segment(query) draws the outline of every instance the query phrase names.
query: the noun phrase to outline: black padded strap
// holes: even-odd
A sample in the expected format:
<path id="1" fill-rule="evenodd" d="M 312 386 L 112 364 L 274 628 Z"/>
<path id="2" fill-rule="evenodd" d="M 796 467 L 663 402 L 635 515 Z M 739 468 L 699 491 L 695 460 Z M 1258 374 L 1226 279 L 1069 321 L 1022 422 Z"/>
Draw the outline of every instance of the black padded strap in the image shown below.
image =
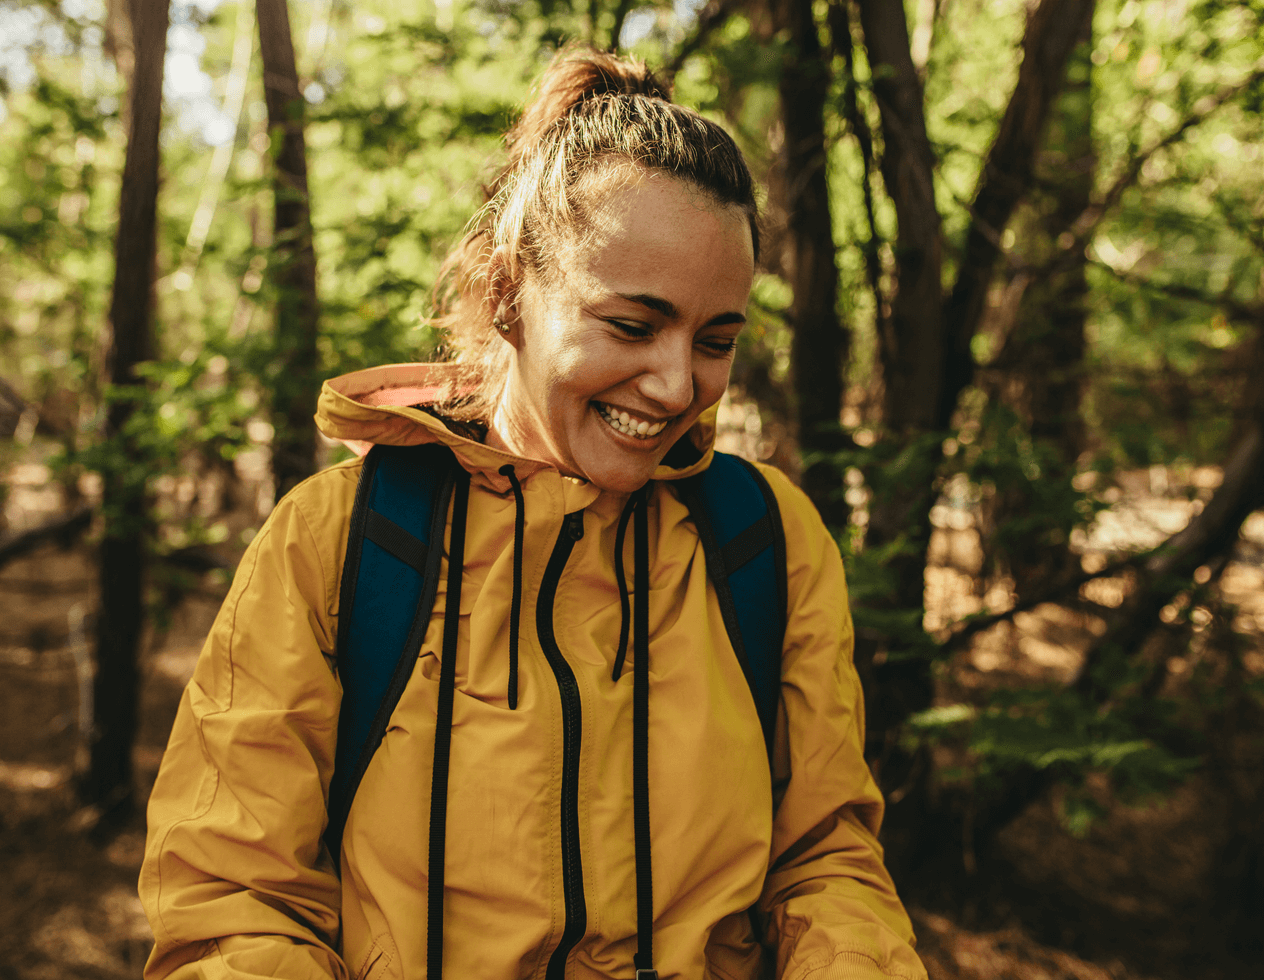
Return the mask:
<path id="1" fill-rule="evenodd" d="M 736 607 L 721 552 L 715 534 L 698 477 L 690 477 L 676 481 L 676 488 L 689 510 L 703 548 L 708 575 L 716 592 L 717 599 L 729 638 L 751 691 L 756 691 L 756 681 L 744 646 Z"/>
<path id="2" fill-rule="evenodd" d="M 427 980 L 441 980 L 442 970 L 447 799 L 460 613 L 460 602 L 464 560 L 465 535 L 469 493 L 469 475 L 463 471 L 457 474 L 453 496 L 453 509 L 449 542 L 447 590 L 445 597 L 443 642 L 436 719 L 429 832 L 428 883 Z"/>
<path id="3" fill-rule="evenodd" d="M 419 539 L 380 513 L 371 510 L 367 512 L 364 533 L 365 538 L 373 542 L 393 556 L 416 570 L 421 575 L 425 576 L 428 548 Z"/>
<path id="4" fill-rule="evenodd" d="M 648 538 L 648 491 L 643 487 L 635 496 L 634 537 L 634 571 L 635 597 L 633 635 L 634 657 L 633 730 L 633 803 L 638 944 L 634 959 L 637 980 L 658 980 L 653 963 L 653 899 L 648 752 L 649 730 L 649 599 L 650 587 Z"/>
<path id="5" fill-rule="evenodd" d="M 758 486 L 767 506 L 769 527 L 773 549 L 773 561 L 777 587 L 779 607 L 779 620 L 784 626 L 788 618 L 788 589 L 787 574 L 788 562 L 784 528 L 776 495 L 768 481 L 755 465 L 746 460 L 740 460 Z"/>
<path id="6" fill-rule="evenodd" d="M 764 516 L 746 528 L 724 546 L 720 550 L 725 575 L 731 575 L 774 543 L 774 534 L 772 521 L 769 515 Z"/>

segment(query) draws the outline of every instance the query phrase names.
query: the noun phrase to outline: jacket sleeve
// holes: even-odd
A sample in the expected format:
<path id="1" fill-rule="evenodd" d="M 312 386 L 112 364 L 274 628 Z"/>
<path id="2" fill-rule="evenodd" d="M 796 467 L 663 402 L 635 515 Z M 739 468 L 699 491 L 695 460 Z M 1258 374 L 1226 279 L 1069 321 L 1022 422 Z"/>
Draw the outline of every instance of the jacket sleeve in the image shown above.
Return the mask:
<path id="1" fill-rule="evenodd" d="M 927 973 L 913 949 L 913 931 L 884 864 L 877 836 L 885 804 L 863 758 L 864 702 L 852 655 L 854 638 L 840 553 L 809 500 L 778 471 L 761 467 L 776 492 L 786 536 L 788 601 L 788 622 L 782 662 L 782 709 L 774 752 L 774 786 L 778 803 L 774 819 L 771 864 L 759 906 L 767 926 L 766 941 L 776 949 L 777 976 L 785 980 L 876 980 L 883 978 L 925 979 Z"/>
<path id="2" fill-rule="evenodd" d="M 333 657 L 337 569 L 340 564 L 356 471 L 341 466 L 314 477 L 285 496 L 245 553 L 184 694 L 149 804 L 147 845 L 138 888 L 156 939 L 144 977 L 314 980 L 345 979 L 348 972 L 337 954 L 340 886 L 321 836 L 325 823 L 325 798 L 333 766 L 340 686 L 326 659 Z"/>

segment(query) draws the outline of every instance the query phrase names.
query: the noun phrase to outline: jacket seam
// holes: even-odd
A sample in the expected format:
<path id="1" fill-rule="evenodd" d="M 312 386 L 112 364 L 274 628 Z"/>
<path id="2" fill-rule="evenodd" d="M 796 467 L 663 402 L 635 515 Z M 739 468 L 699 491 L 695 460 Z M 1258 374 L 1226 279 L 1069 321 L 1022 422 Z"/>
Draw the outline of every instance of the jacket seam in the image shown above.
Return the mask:
<path id="1" fill-rule="evenodd" d="M 203 728 L 204 719 L 231 710 L 235 685 L 233 657 L 233 648 L 236 635 L 236 625 L 241 603 L 258 569 L 258 547 L 262 547 L 264 535 L 271 535 L 272 525 L 268 524 L 260 534 L 247 576 L 233 603 L 231 621 L 227 645 L 228 676 L 229 692 L 226 706 L 209 711 L 197 720 L 197 732 L 200 746 L 204 748 L 206 740 Z M 199 819 L 211 810 L 218 793 L 221 772 L 218 766 L 212 766 L 212 773 L 215 784 L 204 807 L 171 824 L 162 838 L 162 844 L 158 851 L 156 876 L 157 880 L 156 905 L 159 921 L 166 936 L 176 938 L 164 920 L 162 897 L 164 888 L 162 855 L 168 851 L 167 842 L 176 829 L 186 824 Z"/>
<path id="2" fill-rule="evenodd" d="M 324 613 L 329 618 L 328 626 L 331 630 L 336 646 L 338 615 L 331 612 L 334 599 L 338 591 L 337 574 L 331 580 L 319 544 L 319 540 L 314 533 L 310 522 L 296 500 L 294 509 L 311 543 L 312 549 L 321 568 L 322 587 L 324 594 Z M 332 654 L 321 649 L 322 658 L 330 668 L 336 668 L 336 659 L 330 664 Z M 344 532 L 341 539 L 347 538 Z"/>

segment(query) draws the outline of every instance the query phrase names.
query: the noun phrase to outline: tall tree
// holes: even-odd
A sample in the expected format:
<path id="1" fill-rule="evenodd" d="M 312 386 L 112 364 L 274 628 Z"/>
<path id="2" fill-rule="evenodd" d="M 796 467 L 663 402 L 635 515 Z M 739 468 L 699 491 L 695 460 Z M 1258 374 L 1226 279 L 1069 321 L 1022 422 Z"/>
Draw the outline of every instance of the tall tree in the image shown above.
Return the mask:
<path id="1" fill-rule="evenodd" d="M 942 285 L 942 235 L 933 182 L 935 159 L 926 131 L 922 82 L 912 57 L 904 6 L 900 0 L 857 0 L 882 128 L 881 171 L 897 215 L 894 285 L 879 344 L 885 384 L 884 417 L 886 455 L 896 462 L 870 474 L 877 485 L 865 547 L 887 551 L 890 593 L 874 612 L 879 628 L 862 632 L 857 648 L 857 665 L 868 680 L 870 750 L 885 788 L 903 787 L 889 813 L 888 832 L 905 838 L 897 850 L 908 864 L 916 864 L 930 844 L 924 824 L 930 767 L 924 755 L 904 751 L 895 735 L 910 713 L 930 706 L 933 690 L 931 665 L 922 628 L 926 566 L 941 444 L 963 389 L 973 381 L 975 367 L 970 343 L 982 317 L 1004 231 L 1018 203 L 1034 185 L 1034 160 L 1054 99 L 1062 85 L 1068 60 L 1095 0 L 1044 0 L 1028 15 L 1019 77 L 981 171 L 971 209 L 971 219 L 952 292 L 945 298 Z"/>
<path id="2" fill-rule="evenodd" d="M 999 355 L 989 365 L 982 387 L 1015 415 L 1004 417 L 1024 427 L 1040 470 L 998 488 L 987 529 L 1020 597 L 1074 573 L 1080 564 L 1070 550 L 1069 533 L 1078 516 L 1067 503 L 1075 499 L 1070 486 L 1084 442 L 1081 401 L 1084 384 L 1085 333 L 1088 290 L 1085 252 L 1074 248 L 1074 223 L 1090 207 L 1095 171 L 1091 77 L 1092 23 L 1086 17 L 1068 67 L 1066 84 L 1055 103 L 1043 143 L 1034 164 L 1035 186 L 1015 220 L 1021 265 L 1010 282 L 1023 292 Z M 1031 267 L 1051 270 L 1034 276 Z"/>
<path id="3" fill-rule="evenodd" d="M 880 116 L 883 147 L 880 166 L 886 188 L 894 203 L 898 227 L 894 294 L 884 301 L 890 312 L 880 320 L 879 350 L 884 382 L 884 420 L 890 446 L 912 446 L 903 454 L 910 463 L 886 486 L 876 472 L 868 476 L 877 493 L 869 515 L 866 548 L 892 548 L 893 589 L 882 604 L 888 608 L 911 610 L 910 635 L 920 630 L 924 587 L 924 569 L 930 529 L 928 515 L 933 498 L 933 467 L 924 440 L 933 429 L 934 412 L 942 382 L 943 344 L 941 224 L 935 201 L 933 175 L 935 160 L 926 131 L 923 84 L 912 58 L 904 7 L 901 0 L 859 0 L 859 13 Z M 871 754 L 886 787 L 904 784 L 919 763 L 892 749 L 890 736 L 910 713 L 928 706 L 933 692 L 928 663 L 915 657 L 889 658 L 880 646 L 902 643 L 901 638 L 864 631 L 857 646 L 857 665 L 867 682 Z M 920 811 L 920 803 L 911 797 L 908 807 Z"/>
<path id="4" fill-rule="evenodd" d="M 286 0 L 256 0 L 269 128 L 272 138 L 274 209 L 274 241 L 269 270 L 275 293 L 275 345 L 274 372 L 269 381 L 272 393 L 272 469 L 277 499 L 315 470 L 316 431 L 313 416 L 319 386 L 317 346 L 319 311 L 316 289 L 316 261 L 311 226 L 304 127 L 304 99 L 300 90 Z"/>
<path id="5" fill-rule="evenodd" d="M 122 180 L 115 251 L 115 276 L 109 316 L 105 371 L 114 392 L 106 415 L 105 438 L 117 447 L 103 476 L 104 534 L 100 550 L 100 605 L 96 621 L 97 671 L 94 686 L 95 724 L 91 740 L 89 768 L 79 784 L 83 800 L 99 809 L 106 827 L 131 812 L 133 799 L 131 751 L 137 725 L 138 655 L 143 625 L 146 518 L 146 468 L 128 424 L 136 408 L 136 389 L 143 383 L 136 366 L 153 356 L 153 293 L 160 152 L 159 145 L 163 74 L 169 16 L 167 2 L 130 0 L 129 10 L 134 61 L 131 83 L 128 143 Z"/>
<path id="6" fill-rule="evenodd" d="M 778 81 L 784 137 L 779 176 L 784 198 L 790 256 L 789 276 L 794 295 L 788 318 L 793 328 L 791 359 L 797 405 L 799 446 L 806 455 L 822 454 L 803 474 L 803 486 L 827 522 L 837 526 L 846 523 L 847 509 L 841 493 L 842 481 L 831 456 L 844 445 L 840 419 L 842 404 L 842 377 L 850 340 L 838 313 L 838 270 L 829 195 L 826 143 L 826 110 L 832 79 L 811 0 L 774 0 L 772 10 L 777 28 L 785 32 L 788 43 Z"/>

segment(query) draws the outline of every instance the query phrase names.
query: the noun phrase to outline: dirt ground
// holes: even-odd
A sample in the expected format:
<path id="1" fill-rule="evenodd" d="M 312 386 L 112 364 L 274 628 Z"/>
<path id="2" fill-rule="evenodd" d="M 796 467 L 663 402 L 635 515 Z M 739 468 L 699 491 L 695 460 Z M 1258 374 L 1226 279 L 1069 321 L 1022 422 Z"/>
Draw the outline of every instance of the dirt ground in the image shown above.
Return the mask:
<path id="1" fill-rule="evenodd" d="M 67 551 L 49 545 L 0 569 L 0 867 L 0 980 L 109 980 L 139 977 L 153 938 L 134 890 L 144 844 L 143 818 L 138 817 L 105 846 L 92 843 L 71 782 L 82 751 L 80 688 L 88 678 L 84 623 L 96 599 L 91 553 L 84 544 Z M 1134 809 L 1111 802 L 1107 819 L 1081 840 L 1066 834 L 1055 816 L 1057 799 L 1041 800 L 1006 830 L 999 845 L 1019 887 L 985 915 L 972 908 L 912 910 L 922 956 L 934 980 L 1140 980 L 1233 975 L 1203 971 L 1189 961 L 1191 923 L 1203 921 L 1215 888 L 1212 866 L 1229 830 L 1208 819 L 1224 796 L 1212 777 L 1197 777 L 1168 799 Z M 185 599 L 161 632 L 152 633 L 145 654 L 141 728 L 135 758 L 142 800 L 152 783 L 182 689 L 226 585 L 210 576 L 201 590 Z M 1075 648 L 1097 628 L 1090 618 L 1042 608 L 981 639 L 962 668 L 963 683 L 1015 676 L 1069 677 L 1077 667 Z M 928 581 L 932 596 L 940 591 L 933 615 L 957 617 L 989 601 L 955 587 L 973 562 L 967 522 L 949 510 L 937 515 L 936 568 Z M 1264 514 L 1256 514 L 1248 536 L 1260 549 L 1230 566 L 1222 581 L 1256 640 L 1264 622 Z M 6 512 L 10 532 L 34 524 L 61 504 L 42 466 L 12 472 Z M 1137 526 L 1164 528 L 1182 515 L 1155 510 L 1113 518 L 1097 533 L 1140 533 Z M 230 522 L 230 550 L 252 518 L 249 506 Z"/>

